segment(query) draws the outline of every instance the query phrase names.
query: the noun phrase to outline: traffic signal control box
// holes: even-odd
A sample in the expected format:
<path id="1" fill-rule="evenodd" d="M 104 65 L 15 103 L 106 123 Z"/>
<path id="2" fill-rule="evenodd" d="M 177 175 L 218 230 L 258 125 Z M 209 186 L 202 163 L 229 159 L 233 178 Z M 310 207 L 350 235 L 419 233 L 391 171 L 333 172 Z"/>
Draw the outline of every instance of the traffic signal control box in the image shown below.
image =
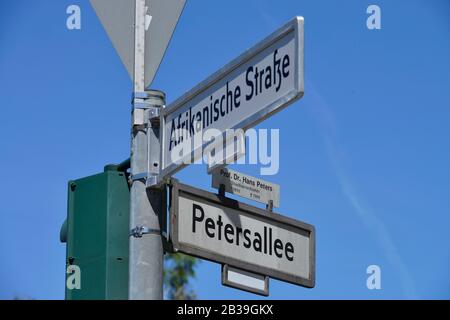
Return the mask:
<path id="1" fill-rule="evenodd" d="M 66 284 L 66 300 L 126 300 L 128 296 L 128 269 L 129 247 L 129 213 L 130 193 L 126 173 L 118 171 L 118 166 L 107 166 L 103 173 L 69 182 L 68 189 L 68 213 L 67 218 L 61 230 L 61 241 L 66 243 L 66 264 L 67 270 L 72 270 L 75 265 L 79 271 L 79 288 L 72 288 Z M 71 271 L 67 271 L 66 280 L 71 276 Z"/>

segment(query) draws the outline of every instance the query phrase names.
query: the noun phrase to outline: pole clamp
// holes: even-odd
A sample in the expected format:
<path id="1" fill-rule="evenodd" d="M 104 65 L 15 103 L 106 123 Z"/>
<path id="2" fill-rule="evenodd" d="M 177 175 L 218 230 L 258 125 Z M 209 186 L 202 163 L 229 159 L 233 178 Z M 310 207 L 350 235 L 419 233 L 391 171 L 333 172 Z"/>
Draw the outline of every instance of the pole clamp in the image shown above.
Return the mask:
<path id="1" fill-rule="evenodd" d="M 159 105 L 155 105 L 155 103 L 154 99 L 151 99 L 154 97 L 151 92 L 134 92 L 132 95 L 132 109 L 150 110 L 149 114 L 149 118 L 152 119 L 161 117 L 160 116 L 160 112 L 161 106 Z"/>
<path id="2" fill-rule="evenodd" d="M 133 92 L 132 95 L 131 99 L 133 103 L 135 100 L 136 99 L 146 99 L 150 98 L 150 93 L 144 92 Z"/>
<path id="3" fill-rule="evenodd" d="M 153 229 L 148 228 L 143 226 L 138 226 L 136 227 L 130 231 L 130 237 L 138 238 L 142 238 L 144 235 L 149 234 L 157 235 L 161 235 L 161 230 Z"/>
<path id="4" fill-rule="evenodd" d="M 149 110 L 149 119 L 151 120 L 155 119 L 159 119 L 160 115 L 160 107 L 157 107 L 153 104 L 147 101 L 140 102 L 136 101 L 134 101 L 132 105 L 132 110 Z"/>
<path id="5" fill-rule="evenodd" d="M 148 93 L 144 92 L 134 92 L 132 93 L 131 102 L 133 110 L 136 109 L 140 109 L 145 110 L 150 108 L 150 104 L 144 101 L 146 100 L 150 97 Z"/>
<path id="6" fill-rule="evenodd" d="M 142 181 L 145 181 L 147 187 L 153 187 L 158 185 L 158 176 L 153 173 L 143 172 L 145 173 L 141 173 L 133 175 L 130 176 L 132 182 L 144 180 Z"/>
<path id="7" fill-rule="evenodd" d="M 145 172 L 144 173 L 140 173 L 132 175 L 131 176 L 131 180 L 133 181 L 146 180 L 148 178 L 149 174 L 150 173 Z"/>

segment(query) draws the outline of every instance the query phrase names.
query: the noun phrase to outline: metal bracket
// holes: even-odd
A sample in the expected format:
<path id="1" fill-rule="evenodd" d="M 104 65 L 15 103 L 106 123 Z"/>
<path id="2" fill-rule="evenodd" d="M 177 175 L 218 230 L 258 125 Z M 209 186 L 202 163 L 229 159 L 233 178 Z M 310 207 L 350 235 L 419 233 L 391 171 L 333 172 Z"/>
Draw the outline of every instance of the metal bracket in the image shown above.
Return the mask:
<path id="1" fill-rule="evenodd" d="M 138 226 L 136 227 L 130 231 L 130 237 L 138 238 L 142 238 L 144 235 L 149 234 L 157 235 L 161 235 L 161 230 L 153 229 L 148 228 L 143 226 Z"/>
<path id="2" fill-rule="evenodd" d="M 267 210 L 272 213 L 273 213 L 274 203 L 273 205 L 273 200 L 269 200 L 268 204 L 266 206 L 266 210 Z"/>
<path id="3" fill-rule="evenodd" d="M 134 92 L 132 95 L 132 112 L 134 115 L 134 125 L 140 125 L 147 124 L 147 120 L 145 118 L 145 111 L 149 110 L 148 111 L 148 119 L 152 127 L 158 128 L 160 123 L 160 106 L 155 106 L 152 94 L 149 92 Z"/>
<path id="4" fill-rule="evenodd" d="M 141 173 L 133 175 L 131 175 L 131 180 L 133 181 L 146 180 L 149 174 L 145 172 L 146 173 Z"/>
<path id="5" fill-rule="evenodd" d="M 134 130 L 145 130 L 147 137 L 147 168 L 140 168 L 138 173 L 132 175 L 131 180 L 134 181 L 143 181 L 144 179 L 147 188 L 156 187 L 160 187 L 160 183 L 159 179 L 161 158 L 160 151 L 160 135 L 161 111 L 165 104 L 165 95 L 163 92 L 155 90 L 149 90 L 144 92 L 134 92 L 131 97 L 133 106 L 133 124 Z"/>
<path id="6" fill-rule="evenodd" d="M 149 102 L 145 101 L 143 102 L 133 102 L 132 107 L 132 112 L 134 113 L 139 112 L 140 114 L 140 118 L 139 116 L 140 122 L 135 124 L 137 125 L 142 124 L 146 125 L 150 124 L 152 128 L 159 128 L 160 124 L 160 107 L 156 107 L 152 104 Z M 147 110 L 148 112 L 148 122 L 144 119 L 145 115 L 144 114 Z"/>
<path id="7" fill-rule="evenodd" d="M 148 117 L 149 117 L 150 125 L 152 128 L 160 128 L 160 112 L 161 108 L 152 106 L 152 107 L 149 108 L 149 112 Z"/>
<path id="8" fill-rule="evenodd" d="M 145 172 L 143 173 L 136 174 L 131 176 L 131 180 L 134 181 L 145 180 L 146 184 L 147 187 L 151 187 L 158 186 L 159 184 L 157 175 L 156 175 L 152 173 Z"/>
<path id="9" fill-rule="evenodd" d="M 148 92 L 136 92 L 132 94 L 132 103 L 133 109 L 138 109 L 151 110 L 150 113 L 150 119 L 161 116 L 160 115 L 159 106 L 157 108 L 151 101 L 152 95 Z M 164 105 L 163 108 L 165 107 Z"/>
<path id="10" fill-rule="evenodd" d="M 145 102 L 133 102 L 132 107 L 133 110 L 138 109 L 143 110 L 147 110 L 151 108 L 151 105 L 149 103 Z"/>
<path id="11" fill-rule="evenodd" d="M 226 188 L 224 184 L 220 184 L 218 192 L 219 196 L 224 197 L 226 196 L 225 192 L 226 193 L 225 189 L 226 191 Z"/>
<path id="12" fill-rule="evenodd" d="M 162 108 L 158 107 L 155 107 L 153 106 L 149 108 L 149 119 L 151 120 L 157 118 L 159 119 L 160 115 L 160 109 Z"/>
<path id="13" fill-rule="evenodd" d="M 132 112 L 133 118 L 133 127 L 140 126 L 144 125 L 145 124 L 144 113 L 145 115 L 145 110 L 147 107 L 147 103 L 146 105 L 143 101 L 148 97 L 147 93 L 143 92 L 135 92 L 132 94 L 131 105 Z"/>
<path id="14" fill-rule="evenodd" d="M 163 232 L 162 235 L 163 244 L 163 248 L 165 253 L 176 253 L 175 248 L 174 250 L 173 244 L 169 236 L 166 232 Z"/>
<path id="15" fill-rule="evenodd" d="M 148 187 L 154 187 L 159 185 L 158 182 L 158 177 L 150 173 L 138 173 L 140 174 L 133 175 L 131 176 L 131 180 L 134 181 L 145 180 L 147 188 Z"/>
<path id="16" fill-rule="evenodd" d="M 140 101 L 134 101 L 132 104 L 132 108 L 135 109 L 145 110 L 149 110 L 149 117 L 150 119 L 159 118 L 160 116 L 160 107 L 155 107 L 152 103 L 145 101 L 144 102 Z"/>
<path id="17" fill-rule="evenodd" d="M 158 176 L 152 175 L 148 175 L 146 179 L 146 186 L 149 187 L 153 187 L 158 186 Z"/>
<path id="18" fill-rule="evenodd" d="M 146 99 L 150 98 L 150 94 L 147 92 L 133 92 L 132 94 L 131 101 L 134 102 L 136 98 L 137 99 Z"/>

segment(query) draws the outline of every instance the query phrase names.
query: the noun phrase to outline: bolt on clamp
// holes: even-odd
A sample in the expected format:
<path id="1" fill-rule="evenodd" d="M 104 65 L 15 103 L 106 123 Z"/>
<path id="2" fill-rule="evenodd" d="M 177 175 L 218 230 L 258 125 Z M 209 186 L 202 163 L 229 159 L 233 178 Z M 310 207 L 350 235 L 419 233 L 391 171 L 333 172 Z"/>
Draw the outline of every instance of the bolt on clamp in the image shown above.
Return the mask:
<path id="1" fill-rule="evenodd" d="M 143 226 L 138 226 L 136 227 L 130 231 L 130 237 L 138 238 L 142 238 L 144 235 L 149 234 L 157 235 L 161 235 L 161 230 L 153 229 L 148 228 Z"/>
<path id="2" fill-rule="evenodd" d="M 145 173 L 141 173 L 133 175 L 130 176 L 130 180 L 133 182 L 142 180 L 145 181 L 146 186 L 149 187 L 158 187 L 160 184 L 158 179 L 158 175 L 153 173 L 147 172 L 143 172 Z"/>

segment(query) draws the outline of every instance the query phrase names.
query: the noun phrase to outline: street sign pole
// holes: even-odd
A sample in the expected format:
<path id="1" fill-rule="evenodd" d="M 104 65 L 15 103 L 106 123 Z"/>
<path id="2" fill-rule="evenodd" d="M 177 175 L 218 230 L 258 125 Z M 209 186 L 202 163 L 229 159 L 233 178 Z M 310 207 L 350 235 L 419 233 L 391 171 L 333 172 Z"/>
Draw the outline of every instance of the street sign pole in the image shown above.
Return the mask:
<path id="1" fill-rule="evenodd" d="M 185 5 L 186 0 L 89 0 L 92 6 L 133 81 L 133 102 L 131 138 L 131 166 L 130 216 L 129 289 L 129 299 L 135 300 L 163 299 L 163 250 L 161 228 L 165 212 L 165 190 L 156 188 L 161 166 L 160 122 L 160 110 L 165 104 L 165 96 L 162 92 L 145 90 L 151 85 Z"/>
<path id="2" fill-rule="evenodd" d="M 151 112 L 164 105 L 164 95 L 145 94 L 145 23 L 147 9 L 145 0 L 135 0 L 135 46 L 133 107 L 132 124 L 131 159 L 131 176 L 132 182 L 130 204 L 130 224 L 131 230 L 130 237 L 129 268 L 129 300 L 163 300 L 163 249 L 160 228 L 160 218 L 163 212 L 163 191 L 154 189 L 147 191 L 146 182 L 150 171 L 148 166 L 150 154 L 158 153 L 159 158 L 159 128 L 153 128 L 150 120 Z M 159 162 L 155 162 L 155 167 L 159 166 Z"/>

